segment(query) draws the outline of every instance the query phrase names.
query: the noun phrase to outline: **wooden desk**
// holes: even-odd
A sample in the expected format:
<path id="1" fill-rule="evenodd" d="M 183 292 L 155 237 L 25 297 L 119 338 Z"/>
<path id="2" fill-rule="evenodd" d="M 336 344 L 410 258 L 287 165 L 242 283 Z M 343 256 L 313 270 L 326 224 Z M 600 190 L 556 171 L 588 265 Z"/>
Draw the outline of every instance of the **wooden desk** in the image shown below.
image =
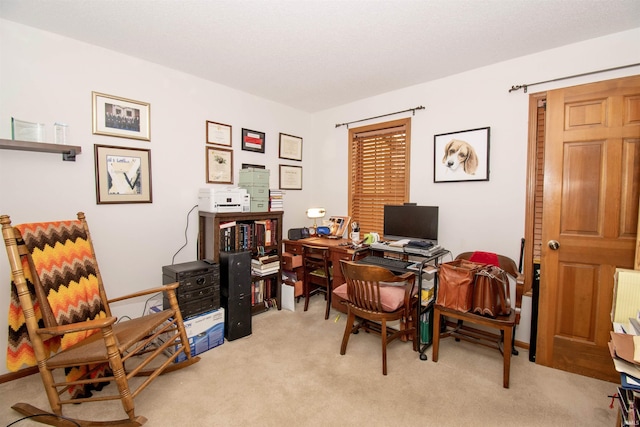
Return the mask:
<path id="1" fill-rule="evenodd" d="M 332 286 L 334 289 L 345 282 L 340 265 L 340 259 L 351 260 L 354 252 L 354 250 L 345 245 L 351 242 L 349 239 L 331 239 L 323 237 L 311 237 L 306 239 L 294 240 L 283 240 L 283 251 L 302 256 L 302 246 L 305 244 L 311 244 L 317 246 L 328 247 L 330 250 L 330 256 L 333 269 L 333 277 Z M 346 314 L 346 309 L 340 298 L 335 296 L 332 299 L 332 308 L 340 311 Z"/>

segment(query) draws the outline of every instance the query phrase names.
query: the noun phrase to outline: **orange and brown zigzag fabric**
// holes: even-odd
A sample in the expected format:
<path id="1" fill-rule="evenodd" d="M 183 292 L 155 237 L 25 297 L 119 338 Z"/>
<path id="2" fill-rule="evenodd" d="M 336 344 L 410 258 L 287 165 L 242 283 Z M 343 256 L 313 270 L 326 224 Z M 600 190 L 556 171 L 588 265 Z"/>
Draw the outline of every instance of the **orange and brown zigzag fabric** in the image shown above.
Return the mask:
<path id="1" fill-rule="evenodd" d="M 61 221 L 18 225 L 26 246 L 31 255 L 36 272 L 44 290 L 56 321 L 60 325 L 107 317 L 99 292 L 99 285 L 97 275 L 97 264 L 85 231 L 80 221 Z M 61 339 L 60 348 L 65 349 L 99 330 L 66 334 Z M 83 369 L 82 372 L 68 372 L 67 376 L 77 377 L 85 374 Z M 16 358 L 21 357 L 21 353 L 17 351 L 14 358 L 14 367 Z M 22 354 L 29 356 L 28 351 Z"/>

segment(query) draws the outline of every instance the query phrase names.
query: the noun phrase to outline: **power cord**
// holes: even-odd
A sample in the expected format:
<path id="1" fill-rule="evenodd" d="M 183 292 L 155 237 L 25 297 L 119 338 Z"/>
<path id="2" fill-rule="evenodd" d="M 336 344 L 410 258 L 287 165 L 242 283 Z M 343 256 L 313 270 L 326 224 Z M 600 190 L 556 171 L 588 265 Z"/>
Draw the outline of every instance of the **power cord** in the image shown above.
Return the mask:
<path id="1" fill-rule="evenodd" d="M 192 211 L 198 207 L 199 205 L 195 204 L 190 210 L 187 215 L 187 220 L 184 234 L 185 236 L 185 242 L 183 246 L 173 255 L 172 261 L 172 265 L 175 264 L 175 258 L 181 250 L 185 248 L 187 246 L 188 242 L 188 235 L 187 235 L 189 223 L 189 217 Z"/>
<path id="2" fill-rule="evenodd" d="M 39 417 L 55 417 L 61 420 L 67 421 L 71 423 L 76 426 L 81 427 L 81 425 L 73 419 L 62 416 L 57 415 L 48 413 L 42 413 L 40 414 L 35 414 L 23 417 L 10 423 L 5 427 L 9 427 L 14 425 L 17 423 L 27 419 Z"/>

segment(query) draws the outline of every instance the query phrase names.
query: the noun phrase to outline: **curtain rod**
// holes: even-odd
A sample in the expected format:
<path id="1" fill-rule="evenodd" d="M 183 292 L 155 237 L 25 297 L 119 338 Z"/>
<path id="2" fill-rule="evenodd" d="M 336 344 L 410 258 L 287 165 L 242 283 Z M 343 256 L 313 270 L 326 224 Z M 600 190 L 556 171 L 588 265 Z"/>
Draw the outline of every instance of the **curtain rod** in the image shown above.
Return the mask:
<path id="1" fill-rule="evenodd" d="M 335 125 L 336 128 L 347 125 L 347 129 L 350 124 L 368 120 L 375 119 L 388 116 L 407 112 L 412 111 L 414 116 L 416 110 L 422 110 L 426 108 L 423 106 L 417 106 L 419 107 L 412 108 L 405 110 L 392 113 L 385 114 L 373 117 L 362 119 L 344 123 L 338 124 Z"/>
<path id="2" fill-rule="evenodd" d="M 509 89 L 509 93 L 517 90 L 524 89 L 524 93 L 527 93 L 527 87 L 531 86 L 563 80 L 595 74 L 627 68 L 628 68 L 640 65 L 640 63 L 636 63 L 627 65 L 594 71 L 584 73 L 570 76 L 562 77 L 545 81 L 535 83 L 518 85 L 512 85 L 511 89 Z"/>

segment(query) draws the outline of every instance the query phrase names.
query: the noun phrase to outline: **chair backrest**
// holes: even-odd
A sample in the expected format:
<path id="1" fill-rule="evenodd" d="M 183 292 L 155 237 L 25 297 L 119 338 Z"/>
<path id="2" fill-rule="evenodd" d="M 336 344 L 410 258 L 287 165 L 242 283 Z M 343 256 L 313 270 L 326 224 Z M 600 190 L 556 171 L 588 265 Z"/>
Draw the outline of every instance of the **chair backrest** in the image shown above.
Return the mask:
<path id="1" fill-rule="evenodd" d="M 323 278 L 331 279 L 330 260 L 330 251 L 328 247 L 323 247 L 305 244 L 302 248 L 303 262 L 304 272 L 306 281 L 308 275 L 317 270 L 321 270 Z"/>
<path id="2" fill-rule="evenodd" d="M 16 322 L 23 317 L 32 342 L 36 339 L 40 321 L 47 328 L 86 320 L 111 316 L 85 218 L 83 213 L 78 213 L 78 220 L 23 224 L 12 226 L 8 216 L 3 215 L 0 220 L 12 274 L 12 298 L 10 315 Z M 60 341 L 60 348 L 66 349 L 96 331 L 65 334 Z"/>
<path id="3" fill-rule="evenodd" d="M 380 312 L 393 311 L 400 307 L 408 306 L 408 299 L 412 295 L 415 282 L 415 276 L 412 272 L 398 276 L 383 267 L 365 264 L 360 264 L 351 261 L 341 260 L 341 266 L 347 287 L 347 302 L 365 310 Z M 393 285 L 403 283 L 410 284 L 409 288 Z M 392 295 L 385 291 L 393 291 Z"/>

